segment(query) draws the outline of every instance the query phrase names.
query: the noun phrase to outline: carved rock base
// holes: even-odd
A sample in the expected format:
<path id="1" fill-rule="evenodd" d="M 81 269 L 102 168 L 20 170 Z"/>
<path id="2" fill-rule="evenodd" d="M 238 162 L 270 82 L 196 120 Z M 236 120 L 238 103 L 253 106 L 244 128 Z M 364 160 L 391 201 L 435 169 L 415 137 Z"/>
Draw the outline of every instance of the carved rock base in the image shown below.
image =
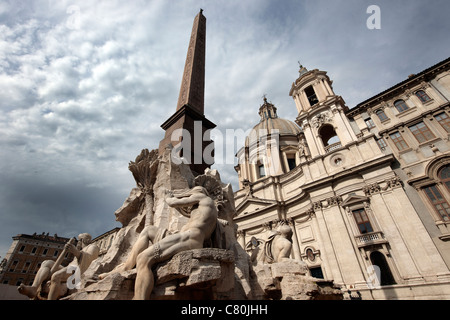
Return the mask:
<path id="1" fill-rule="evenodd" d="M 224 300 L 233 299 L 234 287 L 234 256 L 233 251 L 213 248 L 205 248 L 181 252 L 177 254 L 168 261 L 157 265 L 154 270 L 156 282 L 151 298 L 157 300 L 212 299 Z M 136 269 L 113 274 L 100 281 L 88 280 L 84 288 L 63 299 L 78 300 L 128 300 L 134 297 L 134 286 L 136 275 Z"/>
<path id="2" fill-rule="evenodd" d="M 308 275 L 308 271 L 305 265 L 294 260 L 290 260 L 271 264 L 259 264 L 253 267 L 254 273 L 254 281 L 253 286 L 255 299 L 260 300 L 272 299 L 275 300 L 342 300 L 343 298 L 341 290 L 333 285 L 333 283 L 314 278 Z"/>

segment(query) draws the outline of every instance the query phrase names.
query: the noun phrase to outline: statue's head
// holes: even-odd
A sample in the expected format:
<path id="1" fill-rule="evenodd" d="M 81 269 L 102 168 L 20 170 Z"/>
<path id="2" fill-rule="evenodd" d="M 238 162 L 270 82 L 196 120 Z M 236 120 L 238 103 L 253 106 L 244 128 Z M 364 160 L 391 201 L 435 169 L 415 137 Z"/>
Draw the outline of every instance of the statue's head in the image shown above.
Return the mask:
<path id="1" fill-rule="evenodd" d="M 79 242 L 77 242 L 83 246 L 85 246 L 91 243 L 92 238 L 90 234 L 86 233 L 81 233 L 83 234 L 79 234 L 78 237 Z"/>
<path id="2" fill-rule="evenodd" d="M 289 240 L 292 238 L 293 232 L 290 226 L 288 225 L 282 225 L 279 229 L 279 231 L 283 237 L 284 237 Z"/>
<path id="3" fill-rule="evenodd" d="M 208 196 L 209 196 L 209 194 L 205 187 L 200 186 L 196 186 L 179 194 L 175 194 L 174 196 L 178 198 L 187 197 L 197 193 L 202 193 Z"/>

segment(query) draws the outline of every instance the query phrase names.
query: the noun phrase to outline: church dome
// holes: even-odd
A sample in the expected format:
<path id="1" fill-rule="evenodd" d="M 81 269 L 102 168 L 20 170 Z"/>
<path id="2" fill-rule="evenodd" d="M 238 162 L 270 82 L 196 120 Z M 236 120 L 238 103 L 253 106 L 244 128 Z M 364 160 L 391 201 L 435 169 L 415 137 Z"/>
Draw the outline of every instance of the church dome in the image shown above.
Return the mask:
<path id="1" fill-rule="evenodd" d="M 273 133 L 278 133 L 280 136 L 293 135 L 295 136 L 301 133 L 302 131 L 298 125 L 292 121 L 277 117 L 277 108 L 272 104 L 268 102 L 266 98 L 264 98 L 264 103 L 259 110 L 259 114 L 261 118 L 260 122 L 254 126 L 248 137 L 250 141 L 248 142 L 255 142 L 259 140 L 263 137 Z"/>

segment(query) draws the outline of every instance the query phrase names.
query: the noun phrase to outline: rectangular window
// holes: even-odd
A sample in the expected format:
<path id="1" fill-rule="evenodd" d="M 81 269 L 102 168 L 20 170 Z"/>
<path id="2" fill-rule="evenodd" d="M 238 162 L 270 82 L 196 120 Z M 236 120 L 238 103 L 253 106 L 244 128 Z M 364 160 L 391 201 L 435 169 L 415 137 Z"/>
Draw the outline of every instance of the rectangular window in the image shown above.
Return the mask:
<path id="1" fill-rule="evenodd" d="M 442 195 L 436 185 L 431 185 L 433 186 L 426 187 L 423 189 L 429 200 L 438 214 L 441 216 L 444 221 L 450 221 L 450 207 L 448 203 Z"/>
<path id="2" fill-rule="evenodd" d="M 400 151 L 404 150 L 408 148 L 408 146 L 399 132 L 396 132 L 390 135 L 390 136 L 393 142 L 399 151 Z"/>
<path id="3" fill-rule="evenodd" d="M 379 147 L 382 151 L 386 150 L 387 145 L 383 138 L 379 138 L 381 139 L 377 139 L 376 141 Z"/>
<path id="4" fill-rule="evenodd" d="M 324 277 L 321 267 L 319 266 L 320 267 L 311 268 L 309 269 L 312 277 L 318 278 L 320 279 L 324 279 Z"/>
<path id="5" fill-rule="evenodd" d="M 375 126 L 375 124 L 371 118 L 368 118 L 364 120 L 366 124 L 368 129 L 374 128 Z"/>
<path id="6" fill-rule="evenodd" d="M 262 178 L 266 176 L 265 172 L 264 165 L 259 165 L 259 177 Z"/>
<path id="7" fill-rule="evenodd" d="M 430 140 L 436 137 L 434 135 L 425 124 L 424 122 L 420 122 L 417 124 L 409 127 L 409 128 L 419 142 L 420 143 L 422 143 Z"/>
<path id="8" fill-rule="evenodd" d="M 352 211 L 356 222 L 358 226 L 360 233 L 363 234 L 371 232 L 373 232 L 373 229 L 370 222 L 366 212 L 364 209 L 358 209 Z"/>
<path id="9" fill-rule="evenodd" d="M 14 260 L 9 270 L 9 272 L 14 272 L 15 269 L 18 263 L 18 260 Z"/>
<path id="10" fill-rule="evenodd" d="M 287 160 L 288 162 L 289 170 L 293 170 L 296 166 L 296 163 L 295 158 L 288 158 Z"/>
<path id="11" fill-rule="evenodd" d="M 22 270 L 22 273 L 27 273 L 31 263 L 30 262 L 26 262 Z"/>
<path id="12" fill-rule="evenodd" d="M 450 132 L 450 119 L 446 113 L 444 112 L 441 113 L 437 115 L 433 117 L 435 117 L 435 118 L 444 129 L 448 132 Z"/>

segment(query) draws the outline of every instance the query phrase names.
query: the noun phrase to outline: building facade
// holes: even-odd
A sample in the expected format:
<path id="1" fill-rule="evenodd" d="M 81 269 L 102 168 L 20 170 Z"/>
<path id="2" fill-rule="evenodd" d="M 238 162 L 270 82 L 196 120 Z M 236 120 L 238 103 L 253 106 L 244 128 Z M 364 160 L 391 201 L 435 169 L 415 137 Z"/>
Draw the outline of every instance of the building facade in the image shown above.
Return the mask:
<path id="1" fill-rule="evenodd" d="M 64 245 L 71 239 L 63 237 L 60 237 L 56 234 L 52 236 L 47 233 L 37 234 L 32 235 L 20 234 L 13 237 L 13 241 L 7 253 L 0 266 L 0 283 L 17 286 L 23 283 L 26 285 L 31 285 L 43 261 L 48 260 L 56 260 L 64 248 Z M 62 265 L 67 266 L 74 258 L 72 254 L 66 252 Z"/>
<path id="2" fill-rule="evenodd" d="M 305 261 L 313 276 L 333 281 L 346 290 L 358 290 L 364 299 L 419 298 L 450 298 L 450 257 L 448 237 L 447 162 L 450 147 L 446 126 L 450 88 L 450 60 L 445 60 L 351 109 L 347 107 L 342 97 L 334 93 L 331 80 L 325 71 L 301 69 L 290 91 L 298 112 L 295 122 L 278 118 L 275 106 L 265 100 L 259 111 L 260 121 L 254 128 L 237 154 L 238 164 L 235 168 L 238 174 L 240 190 L 235 193 L 239 242 L 251 252 L 253 244 L 263 242 L 269 232 L 284 224 L 289 224 L 293 231 L 293 243 L 292 258 Z"/>

